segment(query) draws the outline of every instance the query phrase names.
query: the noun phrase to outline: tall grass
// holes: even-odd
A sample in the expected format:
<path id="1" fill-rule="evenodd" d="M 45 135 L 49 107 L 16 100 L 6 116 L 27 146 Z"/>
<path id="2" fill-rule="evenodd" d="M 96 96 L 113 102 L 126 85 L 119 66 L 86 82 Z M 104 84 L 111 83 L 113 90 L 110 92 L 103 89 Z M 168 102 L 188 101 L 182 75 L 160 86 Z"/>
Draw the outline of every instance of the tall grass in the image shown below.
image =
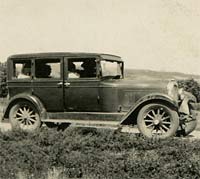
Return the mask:
<path id="1" fill-rule="evenodd" d="M 48 179 L 52 178 L 56 179 L 69 178 L 141 178 L 200 178 L 200 145 L 198 140 L 191 141 L 178 139 L 158 140 L 150 140 L 134 134 L 127 134 L 104 129 L 76 128 L 69 128 L 64 131 L 59 131 L 52 129 L 43 128 L 35 133 L 28 133 L 20 131 L 9 131 L 4 133 L 0 133 L 0 178 L 4 179 L 13 178 L 31 178 Z"/>

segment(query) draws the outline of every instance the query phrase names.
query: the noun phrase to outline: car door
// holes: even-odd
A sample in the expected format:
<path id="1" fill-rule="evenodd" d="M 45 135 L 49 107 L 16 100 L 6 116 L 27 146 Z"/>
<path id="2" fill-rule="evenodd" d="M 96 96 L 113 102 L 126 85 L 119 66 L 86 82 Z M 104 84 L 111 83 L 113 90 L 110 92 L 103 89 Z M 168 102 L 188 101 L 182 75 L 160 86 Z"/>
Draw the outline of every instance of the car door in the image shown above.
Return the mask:
<path id="1" fill-rule="evenodd" d="M 77 58 L 65 57 L 67 58 L 64 58 L 65 65 L 64 70 L 65 68 L 64 87 L 64 103 L 66 111 L 81 112 L 96 112 L 101 110 L 99 98 L 99 80 L 97 77 L 97 61 L 95 57 L 91 57 Z M 86 64 L 86 60 L 87 62 L 89 64 Z"/>
<path id="2" fill-rule="evenodd" d="M 63 91 L 63 63 L 63 59 L 59 57 L 47 57 L 43 58 L 36 58 L 34 61 L 34 72 L 33 87 L 32 87 L 34 95 L 38 97 L 44 105 L 47 111 L 50 112 L 57 112 L 62 111 L 64 110 Z"/>

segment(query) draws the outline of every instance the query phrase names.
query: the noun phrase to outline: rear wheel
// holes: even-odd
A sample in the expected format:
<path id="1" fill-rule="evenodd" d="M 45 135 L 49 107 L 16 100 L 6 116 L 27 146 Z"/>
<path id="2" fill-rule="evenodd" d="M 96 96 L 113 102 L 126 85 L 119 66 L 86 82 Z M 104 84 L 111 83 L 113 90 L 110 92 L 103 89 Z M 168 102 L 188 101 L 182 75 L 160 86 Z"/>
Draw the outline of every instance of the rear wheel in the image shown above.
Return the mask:
<path id="1" fill-rule="evenodd" d="M 149 138 L 160 138 L 162 139 L 174 136 L 179 126 L 179 118 L 177 112 L 171 109 L 167 106 L 162 104 L 157 103 L 153 103 L 151 104 L 145 105 L 140 111 L 138 115 L 137 122 L 138 128 L 141 133 L 145 136 Z"/>
<path id="2" fill-rule="evenodd" d="M 13 128 L 17 128 L 26 131 L 33 131 L 39 128 L 40 128 L 41 124 L 40 116 L 38 111 L 35 106 L 31 103 L 27 101 L 21 101 L 12 106 L 9 113 L 9 117 L 10 123 L 12 127 Z"/>

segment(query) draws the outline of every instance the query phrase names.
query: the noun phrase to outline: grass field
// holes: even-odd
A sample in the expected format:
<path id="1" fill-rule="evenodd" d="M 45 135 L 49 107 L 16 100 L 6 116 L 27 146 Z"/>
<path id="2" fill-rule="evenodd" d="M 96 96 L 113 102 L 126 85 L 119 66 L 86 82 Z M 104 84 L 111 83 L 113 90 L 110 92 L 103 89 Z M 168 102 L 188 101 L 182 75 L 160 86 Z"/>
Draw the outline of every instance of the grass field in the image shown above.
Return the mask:
<path id="1" fill-rule="evenodd" d="M 69 128 L 64 131 L 59 131 L 52 129 L 43 128 L 33 134 L 20 131 L 9 131 L 5 133 L 0 133 L 0 178 L 5 179 L 11 178 L 16 179 L 47 179 L 84 178 L 90 179 L 97 178 L 112 178 L 116 179 L 129 178 L 151 178 L 155 179 L 166 178 L 200 178 L 200 145 L 199 140 L 179 139 L 171 138 L 167 140 L 152 140 L 146 139 L 141 136 L 134 134 L 127 134 L 116 131 L 103 129 L 81 128 Z"/>

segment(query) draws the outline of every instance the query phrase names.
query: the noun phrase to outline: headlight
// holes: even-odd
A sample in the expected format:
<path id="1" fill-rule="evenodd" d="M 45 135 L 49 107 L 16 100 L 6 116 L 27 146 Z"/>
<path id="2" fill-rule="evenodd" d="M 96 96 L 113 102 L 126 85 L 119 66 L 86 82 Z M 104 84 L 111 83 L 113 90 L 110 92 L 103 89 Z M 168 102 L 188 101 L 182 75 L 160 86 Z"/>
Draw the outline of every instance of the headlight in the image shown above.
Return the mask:
<path id="1" fill-rule="evenodd" d="M 179 94 L 178 83 L 176 82 L 177 81 L 173 79 L 171 80 L 170 81 L 167 85 L 167 88 L 168 94 L 173 100 L 178 101 L 179 97 Z"/>

